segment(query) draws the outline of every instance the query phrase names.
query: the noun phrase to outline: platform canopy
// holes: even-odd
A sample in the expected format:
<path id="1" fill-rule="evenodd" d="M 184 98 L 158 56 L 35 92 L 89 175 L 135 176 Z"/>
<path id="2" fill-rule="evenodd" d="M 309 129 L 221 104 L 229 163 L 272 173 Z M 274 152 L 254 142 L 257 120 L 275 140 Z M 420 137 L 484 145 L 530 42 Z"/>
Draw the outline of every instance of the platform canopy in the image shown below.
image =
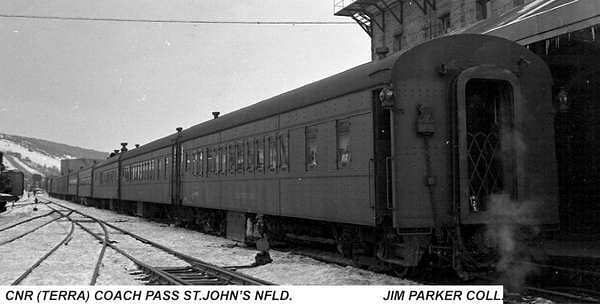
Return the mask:
<path id="1" fill-rule="evenodd" d="M 499 16 L 492 17 L 481 21 L 457 32 L 450 34 L 465 33 L 470 33 L 487 34 L 502 37 L 526 45 L 568 33 L 580 30 L 600 24 L 600 0 L 537 0 L 528 4 L 517 7 Z"/>

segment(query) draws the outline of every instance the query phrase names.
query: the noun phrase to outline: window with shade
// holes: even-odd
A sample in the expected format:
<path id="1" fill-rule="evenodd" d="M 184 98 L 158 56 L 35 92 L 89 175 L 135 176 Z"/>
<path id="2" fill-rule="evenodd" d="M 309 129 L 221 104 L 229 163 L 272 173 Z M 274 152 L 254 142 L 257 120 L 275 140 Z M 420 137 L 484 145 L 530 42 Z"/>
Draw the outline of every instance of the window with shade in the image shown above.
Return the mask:
<path id="1" fill-rule="evenodd" d="M 336 149 L 337 159 L 337 168 L 339 169 L 346 168 L 350 166 L 351 159 L 350 142 L 350 120 L 337 120 L 336 123 L 336 137 L 337 145 Z"/>
<path id="2" fill-rule="evenodd" d="M 244 151 L 245 151 L 243 142 L 238 142 L 236 146 L 236 150 L 237 160 L 236 164 L 237 172 L 239 173 L 243 173 L 244 171 Z"/>
<path id="3" fill-rule="evenodd" d="M 306 127 L 305 132 L 305 140 L 306 148 L 305 146 L 306 156 L 306 170 L 313 170 L 318 167 L 318 145 L 317 147 L 318 127 Z"/>
<path id="4" fill-rule="evenodd" d="M 216 171 L 216 156 L 214 152 L 214 149 L 208 148 L 207 149 L 207 168 L 208 174 L 214 174 Z"/>
<path id="5" fill-rule="evenodd" d="M 280 134 L 279 137 L 279 148 L 280 164 L 280 168 L 283 170 L 287 170 L 289 165 L 289 135 L 286 131 L 286 133 Z"/>
<path id="6" fill-rule="evenodd" d="M 220 173 L 225 176 L 228 168 L 227 165 L 228 158 L 227 160 L 227 147 L 225 146 L 223 146 L 219 151 L 221 163 L 220 166 Z"/>
<path id="7" fill-rule="evenodd" d="M 269 170 L 271 171 L 275 171 L 277 167 L 277 141 L 275 136 L 271 136 L 268 138 L 269 146 Z"/>
<path id="8" fill-rule="evenodd" d="M 247 154 L 246 161 L 246 171 L 248 172 L 252 172 L 254 168 L 255 157 L 254 146 L 254 141 L 249 139 L 246 143 L 246 156 Z"/>
<path id="9" fill-rule="evenodd" d="M 264 146 L 265 142 L 264 138 L 260 138 L 256 140 L 256 166 L 257 170 L 262 171 L 264 168 L 265 162 L 265 158 L 264 151 L 265 153 L 265 148 Z"/>

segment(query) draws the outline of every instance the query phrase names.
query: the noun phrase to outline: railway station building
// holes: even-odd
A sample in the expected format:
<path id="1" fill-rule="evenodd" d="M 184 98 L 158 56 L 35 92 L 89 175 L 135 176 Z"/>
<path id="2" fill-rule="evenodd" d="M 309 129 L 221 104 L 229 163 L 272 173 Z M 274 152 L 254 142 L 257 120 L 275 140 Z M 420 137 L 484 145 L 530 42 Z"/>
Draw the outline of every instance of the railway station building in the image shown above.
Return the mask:
<path id="1" fill-rule="evenodd" d="M 81 169 L 89 166 L 101 161 L 100 159 L 92 159 L 81 158 L 77 159 L 65 159 L 61 160 L 61 164 L 60 171 L 61 175 L 66 175 L 73 172 L 76 172 Z"/>
<path id="2" fill-rule="evenodd" d="M 600 32 L 600 1 L 596 0 L 354 0 L 333 0 L 335 15 L 352 18 L 371 38 L 371 48 L 372 60 L 380 60 L 394 53 L 408 49 L 418 44 L 441 36 L 464 33 L 489 34 L 512 40 L 528 48 L 546 61 L 553 76 L 553 102 L 556 111 L 547 115 L 555 115 L 556 151 L 558 161 L 561 223 L 561 229 L 573 232 L 600 232 L 600 44 L 597 36 Z"/>

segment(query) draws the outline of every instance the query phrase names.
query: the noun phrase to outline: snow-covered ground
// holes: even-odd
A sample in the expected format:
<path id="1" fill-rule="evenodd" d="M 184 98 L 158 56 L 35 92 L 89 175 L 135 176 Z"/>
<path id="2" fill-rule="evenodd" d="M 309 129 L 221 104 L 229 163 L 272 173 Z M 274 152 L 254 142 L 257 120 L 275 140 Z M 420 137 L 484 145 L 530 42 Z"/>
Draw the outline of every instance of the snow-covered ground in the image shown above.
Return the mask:
<path id="1" fill-rule="evenodd" d="M 137 217 L 126 216 L 112 212 L 60 201 L 68 206 L 112 223 L 117 226 L 204 261 L 223 266 L 236 266 L 253 264 L 256 250 L 239 246 L 235 242 L 222 238 L 150 221 Z M 277 284 L 358 285 L 398 285 L 415 284 L 410 281 L 353 267 L 346 267 L 322 262 L 297 254 L 272 250 L 273 263 L 258 267 L 237 270 Z M 29 285 L 84 285 L 89 283 L 101 246 L 99 242 L 77 226 L 72 239 L 67 245 L 60 248 L 35 270 L 23 283 Z M 63 218 L 31 234 L 0 247 L 0 259 L 6 262 L 0 263 L 0 284 L 5 285 L 12 282 L 48 250 L 60 241 L 68 233 L 71 224 Z M 133 263 L 108 247 L 102 265 L 97 284 L 106 285 L 124 285 L 143 284 L 137 277 L 129 273 L 137 269 Z M 182 265 L 182 262 L 173 257 L 116 232 L 112 228 L 109 232 L 111 239 L 116 241 L 115 245 L 139 259 L 151 265 L 164 267 Z M 48 212 L 47 207 L 38 204 L 38 211 L 33 211 L 33 205 L 19 207 L 0 214 L 0 229 L 27 218 Z M 43 218 L 0 232 L 0 242 L 31 229 L 51 219 Z M 93 223 L 83 223 L 97 234 L 102 231 L 98 225 Z"/>
<path id="2" fill-rule="evenodd" d="M 53 156 L 42 152 L 29 149 L 14 142 L 6 139 L 0 138 L 0 151 L 19 153 L 23 159 L 26 158 L 30 159 L 32 162 L 37 164 L 41 166 L 52 167 L 60 168 L 60 163 L 61 157 Z M 69 155 L 65 155 L 61 158 L 73 158 Z M 27 168 L 31 170 L 35 170 L 24 164 L 23 165 Z M 16 158 L 11 159 L 16 161 Z M 17 164 L 11 164 L 14 166 Z"/>

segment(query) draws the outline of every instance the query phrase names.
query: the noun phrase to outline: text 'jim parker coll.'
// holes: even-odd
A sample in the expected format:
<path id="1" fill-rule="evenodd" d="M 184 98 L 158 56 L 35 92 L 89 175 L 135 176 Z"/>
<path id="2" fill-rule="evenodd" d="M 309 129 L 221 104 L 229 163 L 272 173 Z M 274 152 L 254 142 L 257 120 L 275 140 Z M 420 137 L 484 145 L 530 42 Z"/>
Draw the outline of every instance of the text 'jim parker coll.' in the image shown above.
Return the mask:
<path id="1" fill-rule="evenodd" d="M 411 303 L 476 304 L 501 304 L 503 297 L 503 286 L 412 286 L 221 286 L 106 286 L 34 286 L 0 287 L 0 304 L 146 304 L 239 303 L 258 303 L 262 304 L 277 303 L 395 303 L 407 304 Z"/>

